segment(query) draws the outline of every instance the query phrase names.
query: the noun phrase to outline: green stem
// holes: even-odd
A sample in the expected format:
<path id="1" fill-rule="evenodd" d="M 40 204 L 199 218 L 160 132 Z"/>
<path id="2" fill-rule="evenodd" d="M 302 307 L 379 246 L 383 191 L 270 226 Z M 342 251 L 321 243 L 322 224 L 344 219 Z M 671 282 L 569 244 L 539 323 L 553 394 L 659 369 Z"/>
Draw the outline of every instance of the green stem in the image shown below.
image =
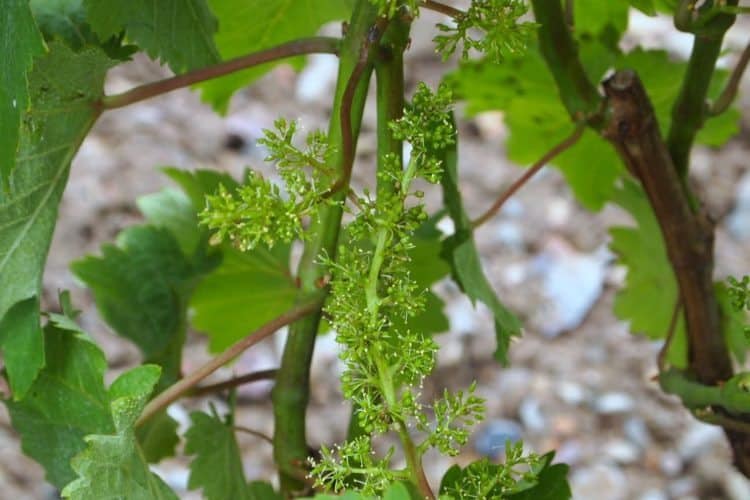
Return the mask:
<path id="1" fill-rule="evenodd" d="M 195 386 L 212 373 L 238 356 L 247 349 L 274 333 L 282 327 L 320 310 L 323 302 L 321 292 L 307 296 L 305 301 L 300 303 L 292 309 L 265 324 L 244 338 L 240 340 L 215 357 L 210 360 L 193 372 L 177 382 L 159 394 L 147 404 L 135 425 L 140 426 L 156 414 L 187 393 Z"/>
<path id="2" fill-rule="evenodd" d="M 538 38 L 541 52 L 556 82 L 561 99 L 571 117 L 577 122 L 597 115 L 602 99 L 597 89 L 587 76 L 578 55 L 578 50 L 575 42 L 565 21 L 565 15 L 560 0 L 532 0 L 532 5 L 536 22 L 540 25 L 538 31 Z M 591 124 L 597 127 L 597 122 Z"/>
<path id="3" fill-rule="evenodd" d="M 119 108 L 198 83 L 213 79 L 268 62 L 299 55 L 318 53 L 338 54 L 340 40 L 336 38 L 322 37 L 312 37 L 289 42 L 214 65 L 162 80 L 142 85 L 120 94 L 103 97 L 98 104 L 99 108 L 105 110 Z"/>
<path id="4" fill-rule="evenodd" d="M 724 89 L 709 109 L 709 116 L 718 116 L 727 110 L 735 98 L 739 87 L 740 82 L 750 60 L 750 43 L 745 47 Z"/>
<path id="5" fill-rule="evenodd" d="M 272 396 L 275 421 L 274 444 L 274 457 L 279 468 L 282 493 L 289 495 L 306 487 L 299 474 L 308 456 L 305 427 L 305 416 L 309 395 L 309 369 L 321 315 L 320 308 L 313 315 L 293 324 L 290 329 Z M 358 0 L 348 30 L 340 49 L 340 61 L 334 105 L 329 128 L 329 141 L 334 152 L 328 159 L 329 169 L 342 177 L 351 166 L 344 163 L 353 161 L 353 143 L 350 153 L 344 137 L 358 137 L 369 80 L 371 66 L 368 62 L 362 72 L 361 56 L 362 47 L 372 26 L 377 22 L 377 9 L 367 0 Z M 298 270 L 300 285 L 299 300 L 304 300 L 308 295 L 317 293 L 320 280 L 328 270 L 318 262 L 322 254 L 335 255 L 342 215 L 341 203 L 349 189 L 341 189 L 331 196 L 332 200 L 340 203 L 322 204 L 314 217 Z M 350 103 L 344 103 L 344 95 L 355 71 L 361 71 Z M 351 129 L 342 133 L 342 108 L 347 111 Z"/>
<path id="6" fill-rule="evenodd" d="M 725 33 L 734 22 L 734 15 L 721 14 L 716 16 L 696 33 L 691 54 L 678 96 L 672 108 L 672 121 L 667 137 L 667 145 L 675 167 L 682 180 L 687 177 L 690 153 L 696 135 L 703 125 L 709 110 L 706 104 L 708 90 L 721 50 L 722 41 Z"/>
<path id="7" fill-rule="evenodd" d="M 403 146 L 402 141 L 396 140 L 390 130 L 389 123 L 400 118 L 403 114 L 404 104 L 404 71 L 403 52 L 408 44 L 409 24 L 399 19 L 394 19 L 383 36 L 375 62 L 377 124 L 376 128 L 377 140 L 377 171 L 384 171 L 386 158 L 390 155 L 399 163 L 403 163 Z M 351 441 L 367 432 L 360 426 L 357 414 L 358 409 L 355 405 L 352 409 L 346 440 Z M 394 182 L 377 178 L 377 197 L 394 191 Z"/>
<path id="8" fill-rule="evenodd" d="M 399 20 L 394 20 L 383 38 L 380 55 L 375 64 L 377 83 L 377 108 L 378 172 L 386 171 L 388 158 L 395 158 L 399 165 L 403 163 L 403 142 L 393 137 L 388 123 L 401 118 L 404 106 L 404 78 L 403 53 L 408 42 L 409 24 Z M 385 227 L 377 231 L 374 251 L 365 292 L 368 311 L 372 316 L 377 316 L 380 308 L 380 299 L 377 294 L 381 270 L 389 241 L 389 232 Z M 397 419 L 396 423 L 411 479 L 426 498 L 434 498 L 422 466 L 421 457 L 402 419 Z M 371 352 L 378 372 L 378 384 L 388 407 L 394 409 L 397 405 L 397 388 L 394 383 L 390 367 L 378 348 L 375 345 Z M 413 158 L 409 163 L 402 179 L 399 195 L 403 198 L 407 192 L 416 172 L 416 163 Z M 397 189 L 391 179 L 382 179 L 379 175 L 377 183 L 377 196 L 391 197 Z"/>

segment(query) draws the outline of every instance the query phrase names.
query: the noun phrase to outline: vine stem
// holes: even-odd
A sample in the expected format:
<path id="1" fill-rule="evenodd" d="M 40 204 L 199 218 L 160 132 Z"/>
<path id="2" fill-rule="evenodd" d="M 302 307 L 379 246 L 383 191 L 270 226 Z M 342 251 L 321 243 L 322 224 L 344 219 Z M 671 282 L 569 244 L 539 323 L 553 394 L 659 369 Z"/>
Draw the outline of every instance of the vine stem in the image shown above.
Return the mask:
<path id="1" fill-rule="evenodd" d="M 690 153 L 697 133 L 703 126 L 709 111 L 706 101 L 710 83 L 716 67 L 716 63 L 721 51 L 722 42 L 726 32 L 734 22 L 735 16 L 728 14 L 717 14 L 703 25 L 695 29 L 693 45 L 679 93 L 672 106 L 672 119 L 666 139 L 672 162 L 684 184 L 688 174 Z M 682 8 L 693 9 L 683 2 L 675 15 L 676 24 Z M 736 5 L 738 0 L 727 0 L 731 7 Z"/>
<path id="2" fill-rule="evenodd" d="M 460 17 L 466 14 L 461 10 L 434 0 L 424 0 L 422 3 L 422 7 L 454 18 Z"/>
<path id="3" fill-rule="evenodd" d="M 274 417 L 274 458 L 279 470 L 280 487 L 283 495 L 289 496 L 309 489 L 310 485 L 305 479 L 303 468 L 309 453 L 306 436 L 306 411 L 309 400 L 310 366 L 322 311 L 319 307 L 313 314 L 291 325 L 272 394 Z M 339 54 L 339 69 L 328 134 L 331 153 L 326 159 L 327 166 L 340 177 L 344 173 L 346 139 L 352 148 L 347 158 L 353 158 L 371 74 L 371 56 L 375 53 L 374 47 L 368 47 L 368 61 L 362 62 L 363 40 L 370 35 L 378 19 L 377 7 L 368 0 L 357 0 L 348 29 L 341 43 Z M 322 203 L 313 217 L 297 272 L 300 285 L 298 296 L 301 301 L 311 294 L 317 294 L 320 280 L 328 275 L 329 271 L 319 260 L 323 254 L 335 258 L 343 210 L 343 202 L 348 188 L 330 196 L 335 203 Z M 344 103 L 344 93 L 349 86 L 354 89 L 349 105 Z M 351 78 L 357 66 L 362 68 L 358 81 L 352 83 Z M 346 113 L 341 112 L 345 104 L 348 109 Z M 342 122 L 347 123 L 349 127 L 342 127 Z"/>
<path id="4" fill-rule="evenodd" d="M 707 114 L 713 117 L 721 114 L 727 110 L 735 98 L 739 87 L 740 82 L 750 60 L 750 43 L 747 44 L 741 55 L 723 91 L 711 106 Z"/>
<path id="5" fill-rule="evenodd" d="M 139 86 L 123 93 L 103 97 L 98 103 L 98 107 L 103 110 L 107 110 L 119 108 L 195 84 L 233 73 L 237 71 L 270 62 L 294 56 L 317 53 L 339 54 L 340 38 L 324 37 L 310 37 L 296 40 L 207 67 L 199 69 L 180 75 Z"/>
<path id="6" fill-rule="evenodd" d="M 586 122 L 581 122 L 570 135 L 543 155 L 540 159 L 529 168 L 504 192 L 495 201 L 486 212 L 472 222 L 471 224 L 474 229 L 482 225 L 495 215 L 507 200 L 512 196 L 543 167 L 554 158 L 575 144 L 581 137 L 586 127 Z"/>
<path id="7" fill-rule="evenodd" d="M 388 23 L 387 19 L 379 18 L 371 28 L 362 42 L 358 61 L 348 81 L 342 97 L 342 103 L 340 111 L 340 117 L 343 149 L 341 173 L 339 178 L 323 197 L 328 198 L 343 188 L 348 186 L 351 176 L 354 160 L 354 137 L 352 129 L 352 105 L 358 84 L 371 61 L 371 48 L 377 45 L 383 35 Z"/>
<path id="8" fill-rule="evenodd" d="M 251 435 L 260 439 L 272 445 L 273 445 L 273 439 L 269 436 L 259 431 L 254 430 L 243 426 L 235 426 L 232 428 L 236 431 L 242 432 Z"/>
<path id="9" fill-rule="evenodd" d="M 270 369 L 254 372 L 253 372 L 232 378 L 218 383 L 197 387 L 194 388 L 186 394 L 192 397 L 196 397 L 221 391 L 226 389 L 230 389 L 249 383 L 264 380 L 273 379 L 276 375 L 278 371 L 277 369 Z"/>
<path id="10" fill-rule="evenodd" d="M 319 309 L 323 301 L 320 296 L 315 299 L 295 307 L 265 324 L 244 338 L 232 345 L 226 350 L 203 365 L 195 371 L 177 382 L 158 395 L 147 404 L 137 422 L 136 426 L 143 424 L 156 414 L 187 393 L 197 384 L 219 368 L 235 358 L 247 349 L 274 333 L 280 328 L 308 315 Z"/>

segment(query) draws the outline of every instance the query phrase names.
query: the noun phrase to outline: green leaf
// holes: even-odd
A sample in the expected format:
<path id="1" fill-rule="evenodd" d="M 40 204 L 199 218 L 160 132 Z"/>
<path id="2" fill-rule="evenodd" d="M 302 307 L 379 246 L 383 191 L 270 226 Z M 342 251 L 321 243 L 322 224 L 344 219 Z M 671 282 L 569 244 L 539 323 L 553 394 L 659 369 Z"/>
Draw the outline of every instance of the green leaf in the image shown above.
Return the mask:
<path id="1" fill-rule="evenodd" d="M 546 466 L 539 473 L 536 479 L 538 483 L 530 488 L 508 496 L 507 500 L 568 500 L 572 498 L 572 492 L 568 483 L 567 478 L 569 470 L 569 466 L 565 464 L 558 464 L 550 465 L 548 461 Z M 552 456 L 548 454 L 550 461 Z"/>
<path id="2" fill-rule="evenodd" d="M 177 497 L 161 479 L 150 471 L 142 452 L 137 444 L 134 429 L 135 423 L 160 377 L 160 369 L 152 365 L 144 365 L 131 370 L 120 376 L 109 389 L 110 409 L 115 428 L 113 433 L 101 433 L 86 436 L 87 448 L 72 459 L 72 467 L 79 477 L 63 489 L 62 497 L 77 500 L 98 500 L 120 495 L 124 498 L 139 500 L 177 499 Z"/>
<path id="3" fill-rule="evenodd" d="M 239 500 L 253 500 L 258 497 L 252 495 L 245 478 L 242 465 L 242 459 L 234 432 L 231 426 L 222 421 L 218 417 L 195 411 L 191 415 L 192 425 L 186 434 L 186 454 L 196 455 L 190 466 L 190 475 L 187 487 L 192 490 L 202 488 L 204 497 L 210 500 L 234 499 Z"/>
<path id="4" fill-rule="evenodd" d="M 418 315 L 409 319 L 407 325 L 396 325 L 396 329 L 403 327 L 416 331 L 420 331 L 427 334 L 444 332 L 450 329 L 449 321 L 443 312 L 445 304 L 441 298 L 429 290 L 432 285 L 450 273 L 450 265 L 441 257 L 442 245 L 440 239 L 443 234 L 438 231 L 430 232 L 418 230 L 413 239 L 414 247 L 409 253 L 411 260 L 409 264 L 409 271 L 411 276 L 420 288 L 425 289 L 426 305 L 425 311 Z M 434 226 L 435 221 L 428 221 Z"/>
<path id="5" fill-rule="evenodd" d="M 654 4 L 654 0 L 629 0 L 629 4 L 633 7 L 639 10 L 645 14 L 649 16 L 655 16 L 657 12 Z"/>
<path id="6" fill-rule="evenodd" d="M 105 72 L 114 64 L 100 49 L 88 47 L 75 54 L 61 43 L 51 43 L 49 53 L 36 59 L 29 77 L 30 110 L 24 110 L 20 134 L 20 145 L 15 168 L 10 178 L 8 190 L 0 190 L 0 303 L 0 319 L 18 302 L 30 300 L 40 296 L 42 273 L 57 215 L 57 207 L 65 185 L 71 160 L 96 117 L 93 103 L 101 96 Z M 43 356 L 41 343 L 17 341 L 15 335 L 30 339 L 27 329 L 19 332 L 8 330 L 3 332 L 4 357 L 14 359 L 29 356 L 31 370 Z M 19 306 L 12 321 L 13 325 L 39 325 L 39 311 L 29 307 Z M 16 380 L 13 384 L 22 386 L 30 381 Z M 21 317 L 20 312 L 28 317 Z"/>
<path id="7" fill-rule="evenodd" d="M 635 333 L 642 334 L 652 339 L 663 339 L 667 335 L 678 295 L 677 283 L 667 256 L 661 232 L 647 198 L 639 185 L 633 180 L 625 179 L 622 187 L 615 192 L 613 201 L 627 211 L 635 220 L 637 227 L 615 227 L 610 230 L 612 238 L 610 248 L 618 255 L 619 263 L 627 267 L 628 271 L 624 288 L 618 292 L 614 304 L 614 312 L 619 318 L 630 322 L 630 330 Z M 677 367 L 685 367 L 687 360 L 687 352 L 684 321 L 681 314 L 668 355 L 669 362 Z"/>
<path id="8" fill-rule="evenodd" d="M 163 459 L 169 457 L 174 456 L 176 448 L 179 442 L 179 437 L 177 433 L 178 423 L 166 413 L 166 409 L 136 428 L 136 436 L 146 461 L 150 463 L 157 463 Z"/>
<path id="9" fill-rule="evenodd" d="M 146 360 L 161 365 L 165 371 L 160 388 L 179 379 L 181 353 L 186 329 L 188 300 L 198 278 L 215 264 L 210 260 L 193 262 L 184 255 L 177 242 L 169 231 L 151 226 L 135 226 L 123 231 L 118 237 L 117 245 L 106 244 L 102 248 L 102 257 L 89 256 L 72 264 L 71 268 L 78 278 L 91 288 L 101 315 L 118 334 L 133 341 L 140 349 Z"/>
<path id="10" fill-rule="evenodd" d="M 462 64 L 459 70 L 446 77 L 456 94 L 466 101 L 468 114 L 492 110 L 502 110 L 510 132 L 506 145 L 507 157 L 515 163 L 530 165 L 553 146 L 569 136 L 574 129 L 570 119 L 556 92 L 550 92 L 556 85 L 538 50 L 531 47 L 522 58 L 509 59 L 501 64 L 489 64 L 485 61 Z M 611 198 L 615 183 L 623 169 L 620 159 L 612 147 L 595 133 L 587 131 L 578 142 L 551 162 L 561 170 L 577 199 L 589 210 L 599 210 Z M 588 41 L 580 44 L 581 58 L 590 77 L 597 80 L 609 66 L 615 62 L 615 54 L 598 42 Z"/>
<path id="11" fill-rule="evenodd" d="M 44 365 L 44 343 L 42 330 L 39 321 L 39 303 L 37 297 L 33 297 L 14 304 L 7 312 L 0 323 L 0 345 L 5 353 L 4 362 L 14 399 L 19 401 L 23 398 Z"/>
<path id="12" fill-rule="evenodd" d="M 139 197 L 136 204 L 151 225 L 167 229 L 177 241 L 184 255 L 193 255 L 197 249 L 204 231 L 199 227 L 196 211 L 187 195 L 181 191 L 171 188 L 167 188 L 161 191 Z"/>
<path id="13" fill-rule="evenodd" d="M 271 251 L 260 247 L 251 252 L 243 253 L 228 247 L 224 251 L 224 257 L 220 266 L 212 273 L 204 278 L 197 287 L 191 298 L 190 306 L 193 311 L 192 323 L 195 328 L 207 334 L 210 340 L 210 349 L 215 352 L 222 350 L 267 322 L 291 308 L 297 295 L 297 288 L 289 270 L 289 256 L 290 246 L 279 244 Z"/>
<path id="14" fill-rule="evenodd" d="M 47 480 L 60 489 L 76 477 L 70 465 L 70 459 L 85 448 L 84 436 L 93 433 L 113 432 L 114 428 L 108 407 L 109 399 L 103 384 L 103 375 L 106 368 L 106 362 L 102 351 L 77 327 L 72 319 L 65 316 L 53 314 L 44 329 L 45 343 L 45 367 L 39 374 L 26 397 L 21 402 L 5 401 L 15 429 L 21 435 L 22 450 L 45 468 Z"/>
<path id="15" fill-rule="evenodd" d="M 604 30 L 611 29 L 617 33 L 616 39 L 627 29 L 628 19 L 628 2 L 624 0 L 610 0 L 606 1 L 596 0 L 577 0 L 575 3 L 574 13 L 575 33 L 578 37 L 584 34 L 600 35 Z"/>
<path id="16" fill-rule="evenodd" d="M 484 273 L 479 255 L 474 242 L 470 220 L 464 210 L 460 191 L 458 187 L 457 154 L 456 145 L 446 148 L 443 162 L 444 170 L 442 182 L 444 202 L 455 225 L 455 234 L 444 241 L 443 254 L 450 263 L 454 279 L 474 305 L 478 299 L 492 311 L 494 317 L 497 345 L 494 356 L 500 363 L 507 363 L 507 352 L 511 337 L 520 335 L 520 322 L 500 301 Z"/>
<path id="17" fill-rule="evenodd" d="M 216 43 L 223 59 L 229 59 L 275 46 L 279 44 L 299 38 L 314 35 L 323 24 L 331 21 L 348 19 L 351 9 L 349 0 L 329 0 L 322 2 L 315 0 L 210 0 L 211 8 L 218 18 L 221 29 L 216 37 Z M 250 84 L 272 68 L 275 64 L 266 64 L 201 84 L 203 99 L 219 110 L 226 111 L 229 100 L 235 91 Z M 288 61 L 297 69 L 302 68 L 302 58 L 295 58 Z"/>
<path id="18" fill-rule="evenodd" d="M 122 30 L 154 59 L 160 59 L 167 63 L 175 73 L 208 66 L 221 60 L 213 40 L 218 25 L 205 0 L 85 0 L 89 23 L 96 34 L 105 39 L 118 35 Z"/>
<path id="19" fill-rule="evenodd" d="M 32 67 L 33 57 L 43 53 L 44 48 L 41 35 L 37 28 L 31 13 L 28 0 L 7 0 L 0 9 L 0 54 L 3 54 L 3 69 L 0 73 L 0 187 L 5 187 L 15 165 L 22 114 L 28 108 L 29 98 L 27 76 Z"/>
<path id="20" fill-rule="evenodd" d="M 648 93 L 656 114 L 663 137 L 667 136 L 672 120 L 672 106 L 679 93 L 680 88 L 687 66 L 685 62 L 674 60 L 666 51 L 637 49 L 621 57 L 616 64 L 617 69 L 636 69 Z M 740 114 L 736 108 L 730 108 L 727 112 L 708 120 L 705 125 L 696 136 L 696 143 L 712 146 L 719 146 L 738 133 Z M 714 73 L 708 92 L 710 98 L 714 98 L 720 93 L 729 74 L 726 70 L 717 69 Z"/>
<path id="21" fill-rule="evenodd" d="M 734 307 L 727 287 L 723 282 L 716 282 L 714 288 L 721 312 L 722 328 L 725 340 L 729 349 L 740 364 L 744 364 L 747 357 L 747 352 L 750 340 L 745 333 L 745 329 L 747 322 L 747 313 Z"/>
<path id="22" fill-rule="evenodd" d="M 171 167 L 166 167 L 161 170 L 181 187 L 190 199 L 194 209 L 197 213 L 205 208 L 205 198 L 207 194 L 214 194 L 218 189 L 220 185 L 224 185 L 228 192 L 233 192 L 239 187 L 239 183 L 228 174 L 212 170 L 204 170 L 188 171 Z"/>
<path id="23" fill-rule="evenodd" d="M 276 492 L 270 484 L 266 482 L 256 480 L 249 483 L 248 487 L 250 494 L 250 498 L 258 500 L 283 500 L 284 497 L 280 494 Z"/>
<path id="24" fill-rule="evenodd" d="M 419 500 L 423 497 L 411 483 L 398 482 L 393 484 L 387 489 L 383 495 L 383 500 Z"/>

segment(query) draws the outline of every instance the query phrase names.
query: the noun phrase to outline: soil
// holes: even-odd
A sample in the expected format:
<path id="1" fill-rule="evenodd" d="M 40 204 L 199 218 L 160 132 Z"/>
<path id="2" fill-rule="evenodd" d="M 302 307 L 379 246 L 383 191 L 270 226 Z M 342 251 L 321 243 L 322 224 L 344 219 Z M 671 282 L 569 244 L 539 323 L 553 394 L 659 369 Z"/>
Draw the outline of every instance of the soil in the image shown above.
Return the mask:
<path id="1" fill-rule="evenodd" d="M 557 450 L 557 460 L 571 464 L 570 478 L 576 498 L 584 500 L 750 499 L 750 483 L 732 468 L 729 450 L 720 430 L 695 421 L 674 398 L 663 395 L 653 380 L 660 343 L 629 334 L 628 325 L 614 318 L 611 305 L 626 273 L 604 250 L 610 226 L 629 222 L 627 215 L 610 205 L 598 213 L 588 213 L 575 201 L 557 170 L 547 167 L 477 234 L 483 263 L 501 299 L 525 321 L 524 336 L 513 343 L 509 367 L 500 367 L 492 358 L 494 339 L 489 311 L 480 307 L 475 311 L 452 284 L 443 281 L 435 288 L 446 301 L 452 331 L 436 337 L 442 347 L 437 370 L 425 388 L 425 396 L 478 382 L 480 394 L 487 398 L 487 419 L 463 454 L 452 460 L 430 455 L 428 474 L 434 485 L 450 463 L 466 463 L 478 457 L 504 436 L 522 438 L 529 451 Z M 90 293 L 77 284 L 68 268 L 69 263 L 109 242 L 125 227 L 142 221 L 134 200 L 171 184 L 156 167 L 214 168 L 238 175 L 246 165 L 261 166 L 263 153 L 255 142 L 276 117 L 298 118 L 307 130 L 324 127 L 328 118 L 335 65 L 322 55 L 300 76 L 283 65 L 234 98 L 227 116 L 218 116 L 187 89 L 109 113 L 101 118 L 76 157 L 62 205 L 44 280 L 44 307 L 54 307 L 58 290 L 71 289 L 75 306 L 82 309 L 81 324 L 102 346 L 112 369 L 109 378 L 140 361 L 136 347 L 114 335 L 98 316 Z M 743 240 L 727 228 L 727 221 L 741 203 L 738 182 L 748 176 L 748 96 L 740 99 L 745 116 L 741 133 L 720 150 L 697 148 L 692 158 L 695 187 L 717 221 L 716 277 L 747 274 L 750 267 L 750 237 Z M 461 121 L 461 185 L 469 212 L 476 217 L 522 170 L 505 159 L 503 144 L 507 134 L 500 114 L 489 113 Z M 312 398 L 309 415 L 309 439 L 312 447 L 343 440 L 349 411 L 338 390 L 336 344 L 330 336 L 320 338 L 312 371 Z M 56 499 L 56 492 L 44 482 L 42 469 L 23 455 L 4 408 L 0 410 L 0 490 L 3 498 Z M 411 90 L 420 79 L 434 85 L 445 68 L 431 48 L 428 29 L 440 17 L 426 13 L 417 27 L 408 58 L 408 84 Z M 236 423 L 270 435 L 273 431 L 268 382 L 242 388 Z M 167 76 L 167 70 L 141 56 L 112 71 L 107 81 L 108 94 Z M 242 432 L 239 436 L 247 479 L 274 479 L 270 446 L 260 439 Z M 248 352 L 234 367 L 226 369 L 215 378 L 277 365 L 283 334 Z M 357 158 L 356 186 L 371 181 L 375 147 L 373 104 L 368 103 Z M 155 468 L 183 498 L 200 498 L 187 490 L 187 459 L 177 457 Z M 208 359 L 203 336 L 192 332 L 185 356 L 185 372 Z M 190 410 L 224 405 L 218 398 L 175 403 L 170 411 L 185 427 Z M 669 28 L 644 29 L 630 37 L 670 47 Z M 557 276 L 572 304 L 550 293 L 550 276 Z M 730 44 L 745 43 L 748 24 L 733 28 Z M 439 199 L 438 192 L 428 192 L 428 203 Z M 570 323 L 563 332 L 553 326 Z"/>

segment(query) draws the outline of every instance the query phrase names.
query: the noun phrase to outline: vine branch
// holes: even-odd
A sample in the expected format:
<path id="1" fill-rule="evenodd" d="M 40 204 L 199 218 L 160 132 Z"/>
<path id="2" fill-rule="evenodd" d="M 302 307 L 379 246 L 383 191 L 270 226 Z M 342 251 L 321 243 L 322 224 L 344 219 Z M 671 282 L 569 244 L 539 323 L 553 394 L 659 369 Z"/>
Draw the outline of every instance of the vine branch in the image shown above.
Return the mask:
<path id="1" fill-rule="evenodd" d="M 348 81 L 342 97 L 340 116 L 342 139 L 342 164 L 340 177 L 323 197 L 328 198 L 349 184 L 354 162 L 354 136 L 352 128 L 352 106 L 356 90 L 364 72 L 371 64 L 371 52 L 373 47 L 377 45 L 383 35 L 388 23 L 387 19 L 379 18 L 375 24 L 370 28 L 362 43 L 357 63 Z"/>
<path id="2" fill-rule="evenodd" d="M 422 7 L 451 17 L 456 18 L 463 16 L 465 13 L 461 10 L 434 0 L 424 0 L 422 3 Z"/>
<path id="3" fill-rule="evenodd" d="M 667 143 L 673 164 L 683 181 L 687 177 L 690 153 L 697 132 L 701 129 L 708 114 L 706 102 L 709 87 L 721 49 L 724 34 L 734 22 L 734 16 L 729 14 L 718 14 L 694 28 L 694 43 L 678 96 L 672 108 L 672 119 L 667 138 Z M 728 0 L 729 5 L 736 5 L 738 0 Z M 679 9 L 675 18 L 676 24 L 679 16 Z M 681 2 L 680 8 L 686 8 Z"/>
<path id="4" fill-rule="evenodd" d="M 341 39 L 329 37 L 311 37 L 296 40 L 207 67 L 198 69 L 187 73 L 136 87 L 123 93 L 103 97 L 98 103 L 98 107 L 103 110 L 116 109 L 182 88 L 216 78 L 258 65 L 294 56 L 317 53 L 338 54 Z"/>
<path id="5" fill-rule="evenodd" d="M 185 394 L 192 397 L 196 397 L 208 394 L 219 392 L 223 390 L 230 389 L 249 383 L 264 380 L 273 379 L 276 375 L 278 371 L 277 369 L 270 369 L 254 372 L 253 372 L 232 378 L 218 383 L 197 387 Z"/>
<path id="6" fill-rule="evenodd" d="M 711 106 L 708 112 L 708 116 L 716 116 L 721 114 L 726 111 L 734 100 L 738 91 L 740 82 L 750 60 L 750 43 L 747 44 L 741 55 L 728 81 L 726 86 L 718 97 Z"/>
<path id="7" fill-rule="evenodd" d="M 499 196 L 489 209 L 471 223 L 473 230 L 482 225 L 495 215 L 507 200 L 511 197 L 543 167 L 554 158 L 577 143 L 586 128 L 586 123 L 581 121 L 570 135 L 547 152 L 535 163 L 529 168 L 504 192 Z"/>
<path id="8" fill-rule="evenodd" d="M 177 382 L 158 395 L 147 404 L 137 422 L 136 426 L 143 424 L 156 414 L 187 393 L 197 384 L 219 368 L 235 358 L 250 347 L 276 332 L 280 328 L 308 315 L 317 310 L 322 305 L 322 297 L 317 297 L 316 299 L 295 307 L 265 324 L 244 338 L 234 344 L 217 356 L 207 362 L 192 373 Z"/>

